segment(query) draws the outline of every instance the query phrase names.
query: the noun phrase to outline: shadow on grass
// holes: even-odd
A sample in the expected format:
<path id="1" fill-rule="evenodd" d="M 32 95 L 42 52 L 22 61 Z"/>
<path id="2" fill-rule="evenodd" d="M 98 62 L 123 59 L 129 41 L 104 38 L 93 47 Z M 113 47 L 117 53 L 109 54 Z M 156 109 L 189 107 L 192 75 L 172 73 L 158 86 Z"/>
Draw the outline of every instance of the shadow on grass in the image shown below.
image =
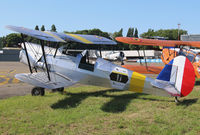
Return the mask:
<path id="1" fill-rule="evenodd" d="M 198 98 L 193 98 L 195 99 L 186 99 L 182 101 L 181 101 L 178 103 L 176 104 L 179 106 L 183 106 L 188 107 L 188 106 L 193 104 L 197 102 L 198 100 Z"/>
<path id="2" fill-rule="evenodd" d="M 67 98 L 63 99 L 52 105 L 51 104 L 51 108 L 55 109 L 59 109 L 61 108 L 65 109 L 78 106 L 81 102 L 83 100 L 90 96 L 102 96 L 107 92 L 112 92 L 117 91 L 119 90 L 115 90 L 111 89 L 112 90 L 106 90 L 94 92 L 87 92 L 73 93 L 67 92 L 67 94 L 66 95 L 71 97 L 65 97 Z"/>
<path id="3" fill-rule="evenodd" d="M 125 111 L 127 106 L 130 102 L 132 100 L 137 98 L 138 99 L 153 101 L 170 102 L 175 102 L 171 100 L 168 100 L 157 99 L 141 97 L 139 96 L 146 95 L 148 94 L 138 93 L 134 93 L 118 95 L 108 95 L 107 92 L 123 92 L 118 90 L 112 89 L 109 90 L 106 90 L 93 92 L 89 92 L 71 93 L 67 92 L 67 94 L 65 95 L 70 96 L 63 99 L 52 105 L 51 104 L 51 108 L 56 109 L 66 109 L 74 107 L 77 107 L 81 102 L 83 100 L 90 96 L 103 97 L 111 98 L 111 100 L 103 105 L 101 108 L 103 111 L 108 112 L 115 113 L 119 113 Z"/>
<path id="4" fill-rule="evenodd" d="M 147 98 L 141 97 L 143 98 L 138 98 L 144 100 L 154 101 L 167 102 L 173 102 L 175 101 L 170 99 L 172 98 L 169 98 L 169 100 L 160 99 L 152 98 Z"/>
<path id="5" fill-rule="evenodd" d="M 119 113 L 125 111 L 127 106 L 130 102 L 132 100 L 139 97 L 139 96 L 144 95 L 146 94 L 138 93 L 131 93 L 131 94 L 115 95 L 104 95 L 104 97 L 110 97 L 112 98 L 111 101 L 108 102 L 101 107 L 102 110 L 106 112 L 117 113 Z"/>
<path id="6" fill-rule="evenodd" d="M 67 94 L 65 95 L 70 96 L 63 99 L 52 105 L 51 104 L 51 108 L 56 109 L 66 109 L 74 107 L 76 107 L 80 104 L 82 100 L 86 99 L 86 98 L 91 96 L 102 97 L 106 97 L 111 98 L 111 101 L 108 102 L 101 107 L 102 110 L 106 112 L 110 112 L 114 113 L 123 112 L 132 99 L 137 98 L 141 95 L 145 95 L 146 94 L 135 93 L 119 95 L 109 95 L 105 93 L 110 92 L 123 92 L 118 90 L 112 89 L 109 90 L 106 90 L 94 92 L 89 92 L 71 93 L 67 92 Z"/>

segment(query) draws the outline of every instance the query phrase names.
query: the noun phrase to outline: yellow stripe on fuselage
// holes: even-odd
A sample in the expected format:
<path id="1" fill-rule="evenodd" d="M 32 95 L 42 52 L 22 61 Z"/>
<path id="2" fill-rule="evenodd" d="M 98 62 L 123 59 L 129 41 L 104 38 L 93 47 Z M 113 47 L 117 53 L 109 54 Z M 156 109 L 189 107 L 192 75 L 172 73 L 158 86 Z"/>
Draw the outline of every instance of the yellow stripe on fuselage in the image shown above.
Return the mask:
<path id="1" fill-rule="evenodd" d="M 144 85 L 146 77 L 146 76 L 143 75 L 136 72 L 133 72 L 132 75 L 130 83 L 129 91 L 138 92 L 140 93 L 143 92 Z"/>
<path id="2" fill-rule="evenodd" d="M 66 42 L 64 40 L 57 36 L 52 33 L 50 33 L 47 31 L 41 31 L 43 32 L 51 36 L 52 36 L 57 39 L 61 41 L 62 42 Z"/>
<path id="3" fill-rule="evenodd" d="M 94 43 L 80 36 L 73 34 L 66 34 L 65 32 L 66 35 L 71 36 L 87 44 L 92 44 Z"/>

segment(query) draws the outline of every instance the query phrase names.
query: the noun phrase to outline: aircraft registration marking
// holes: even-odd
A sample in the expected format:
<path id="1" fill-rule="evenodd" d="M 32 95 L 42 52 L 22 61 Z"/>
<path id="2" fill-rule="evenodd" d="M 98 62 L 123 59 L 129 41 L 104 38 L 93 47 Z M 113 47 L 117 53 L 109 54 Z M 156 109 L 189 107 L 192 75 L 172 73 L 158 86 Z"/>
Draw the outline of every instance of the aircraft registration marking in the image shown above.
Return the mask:
<path id="1" fill-rule="evenodd" d="M 130 82 L 129 91 L 138 92 L 140 93 L 143 92 L 144 85 L 146 77 L 146 76 L 143 75 L 136 72 L 133 72 L 132 75 Z"/>
<path id="2" fill-rule="evenodd" d="M 65 35 L 71 36 L 85 43 L 92 44 L 94 43 L 80 36 L 72 34 L 67 34 Z"/>

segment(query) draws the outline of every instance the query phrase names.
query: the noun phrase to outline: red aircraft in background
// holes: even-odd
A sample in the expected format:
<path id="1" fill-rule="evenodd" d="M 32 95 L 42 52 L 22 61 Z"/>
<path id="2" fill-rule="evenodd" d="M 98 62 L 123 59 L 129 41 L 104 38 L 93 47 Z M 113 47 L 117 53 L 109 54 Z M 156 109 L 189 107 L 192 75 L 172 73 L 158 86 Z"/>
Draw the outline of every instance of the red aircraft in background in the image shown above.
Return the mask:
<path id="1" fill-rule="evenodd" d="M 187 41 L 169 40 L 163 40 L 149 39 L 145 39 L 129 37 L 116 37 L 115 39 L 120 42 L 135 45 L 152 46 L 156 46 L 169 47 L 163 49 L 162 52 L 161 58 L 164 64 L 168 64 L 172 59 L 179 55 L 183 55 L 187 57 L 191 62 L 194 68 L 196 77 L 199 78 L 200 78 L 200 54 L 196 52 L 189 49 L 181 48 L 184 46 L 188 46 L 198 48 L 200 48 L 200 41 Z M 147 66 L 149 67 L 142 66 L 124 65 L 122 66 L 131 70 L 135 70 L 136 72 L 150 74 L 157 74 L 161 71 L 163 67 L 155 66 Z M 178 49 L 175 49 L 176 48 Z"/>

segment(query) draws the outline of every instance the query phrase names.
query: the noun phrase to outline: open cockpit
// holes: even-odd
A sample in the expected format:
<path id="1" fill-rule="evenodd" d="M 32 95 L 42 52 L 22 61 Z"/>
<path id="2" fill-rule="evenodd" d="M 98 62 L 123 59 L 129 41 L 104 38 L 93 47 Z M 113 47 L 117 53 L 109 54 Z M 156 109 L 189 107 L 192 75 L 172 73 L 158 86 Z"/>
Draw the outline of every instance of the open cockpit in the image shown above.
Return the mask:
<path id="1" fill-rule="evenodd" d="M 96 60 L 92 59 L 90 59 L 89 55 L 89 51 L 88 50 L 84 50 L 81 54 L 81 58 L 78 68 L 83 69 L 90 71 L 94 72 L 92 71 L 94 71 L 94 66 L 96 62 Z"/>

